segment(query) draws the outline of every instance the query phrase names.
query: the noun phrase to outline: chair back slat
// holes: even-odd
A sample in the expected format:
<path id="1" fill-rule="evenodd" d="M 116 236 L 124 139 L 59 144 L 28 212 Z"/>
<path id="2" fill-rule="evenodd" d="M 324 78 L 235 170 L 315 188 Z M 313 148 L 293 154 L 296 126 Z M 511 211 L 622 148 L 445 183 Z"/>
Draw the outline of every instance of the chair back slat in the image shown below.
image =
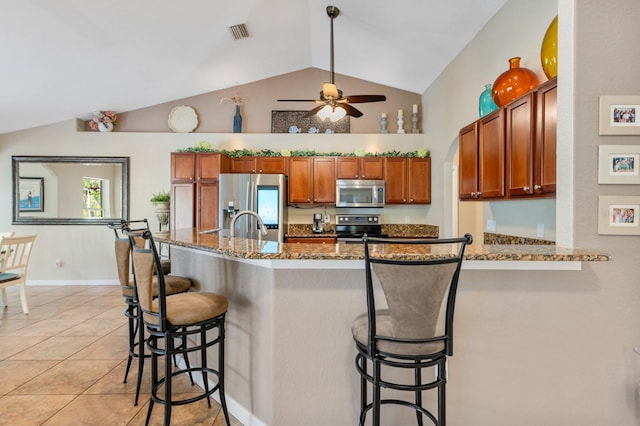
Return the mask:
<path id="1" fill-rule="evenodd" d="M 36 237 L 36 234 L 22 236 L 4 237 L 0 238 L 0 273 L 13 272 L 21 276 L 26 275 L 30 256 L 32 251 L 32 247 Z"/>

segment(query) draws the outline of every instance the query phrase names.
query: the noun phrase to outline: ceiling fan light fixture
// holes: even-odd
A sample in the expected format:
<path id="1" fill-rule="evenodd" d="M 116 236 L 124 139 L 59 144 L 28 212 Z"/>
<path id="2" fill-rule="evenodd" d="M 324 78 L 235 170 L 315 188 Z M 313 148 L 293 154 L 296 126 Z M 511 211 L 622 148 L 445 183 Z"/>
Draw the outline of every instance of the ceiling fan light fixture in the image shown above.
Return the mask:
<path id="1" fill-rule="evenodd" d="M 332 83 L 326 82 L 325 83 L 324 81 L 322 90 L 324 98 L 329 98 L 338 99 L 340 96 L 336 85 Z"/>
<path id="2" fill-rule="evenodd" d="M 333 111 L 333 112 L 330 117 L 329 116 L 331 122 L 335 122 L 341 119 L 346 116 L 346 110 L 340 106 L 336 106 Z"/>
<path id="3" fill-rule="evenodd" d="M 339 106 L 326 105 L 317 112 L 317 116 L 323 121 L 324 121 L 328 118 L 331 122 L 335 122 L 341 119 L 346 116 L 347 112 L 343 107 Z"/>
<path id="4" fill-rule="evenodd" d="M 329 105 L 325 105 L 324 107 L 317 112 L 317 116 L 323 121 L 330 117 L 333 113 L 333 108 Z"/>

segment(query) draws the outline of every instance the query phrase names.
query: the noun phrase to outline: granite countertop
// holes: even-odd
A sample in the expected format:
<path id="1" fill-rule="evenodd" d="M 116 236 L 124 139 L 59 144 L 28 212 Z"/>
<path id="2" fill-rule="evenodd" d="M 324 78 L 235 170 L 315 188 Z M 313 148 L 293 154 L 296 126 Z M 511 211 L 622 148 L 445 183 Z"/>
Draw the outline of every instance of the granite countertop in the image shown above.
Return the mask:
<path id="1" fill-rule="evenodd" d="M 364 258 L 362 245 L 357 243 L 321 244 L 292 244 L 237 238 L 231 238 L 214 233 L 199 234 L 198 229 L 179 229 L 170 233 L 167 237 L 155 237 L 157 241 L 183 247 L 221 254 L 243 259 L 288 260 L 356 260 Z M 475 243 L 467 247 L 464 260 L 495 261 L 609 261 L 611 256 L 594 250 L 568 249 L 553 245 L 484 245 Z M 454 249 L 450 245 L 434 246 L 428 252 L 423 248 L 407 245 L 386 245 L 384 249 L 374 247 L 375 256 L 397 259 L 436 258 L 450 255 Z"/>

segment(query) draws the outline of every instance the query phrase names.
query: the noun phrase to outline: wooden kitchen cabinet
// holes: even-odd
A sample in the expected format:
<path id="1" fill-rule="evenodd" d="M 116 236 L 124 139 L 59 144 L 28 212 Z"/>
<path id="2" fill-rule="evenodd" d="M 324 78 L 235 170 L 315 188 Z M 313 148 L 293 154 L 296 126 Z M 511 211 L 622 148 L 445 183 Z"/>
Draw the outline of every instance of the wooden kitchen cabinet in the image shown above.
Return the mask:
<path id="1" fill-rule="evenodd" d="M 277 174 L 286 174 L 286 163 L 287 165 L 286 157 L 273 157 L 251 156 L 242 156 L 244 157 L 230 158 L 230 173 L 254 173 Z"/>
<path id="2" fill-rule="evenodd" d="M 382 157 L 338 157 L 336 160 L 336 171 L 337 179 L 383 179 L 384 163 Z"/>
<path id="3" fill-rule="evenodd" d="M 289 204 L 335 204 L 335 187 L 336 173 L 335 158 L 331 157 L 289 157 L 289 166 L 288 199 Z"/>
<path id="4" fill-rule="evenodd" d="M 556 185 L 556 139 L 557 117 L 557 86 L 556 79 L 547 81 L 530 93 L 512 102 L 505 107 L 506 113 L 507 178 L 507 192 L 510 197 L 546 197 L 555 195 Z"/>
<path id="5" fill-rule="evenodd" d="M 461 129 L 459 136 L 459 196 L 461 200 L 496 199 L 505 197 L 505 135 L 503 115 L 504 109 L 500 109 Z"/>
<path id="6" fill-rule="evenodd" d="M 534 192 L 537 194 L 556 194 L 556 156 L 557 134 L 557 77 L 538 87 L 536 91 L 536 131 L 534 165 Z"/>
<path id="7" fill-rule="evenodd" d="M 384 201 L 388 204 L 430 204 L 431 200 L 431 157 L 422 158 L 388 157 L 384 159 L 384 175 L 386 196 Z"/>
<path id="8" fill-rule="evenodd" d="M 227 157 L 220 153 L 171 153 L 171 229 L 190 228 L 195 227 L 208 229 L 218 227 L 219 174 L 227 171 Z"/>

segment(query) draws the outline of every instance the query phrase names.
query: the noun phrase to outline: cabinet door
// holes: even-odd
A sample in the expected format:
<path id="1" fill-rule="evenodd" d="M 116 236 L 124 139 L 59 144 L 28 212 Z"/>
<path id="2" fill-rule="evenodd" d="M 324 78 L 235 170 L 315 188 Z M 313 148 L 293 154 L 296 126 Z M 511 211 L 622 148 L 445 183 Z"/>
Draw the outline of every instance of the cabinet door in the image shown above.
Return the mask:
<path id="1" fill-rule="evenodd" d="M 407 162 L 405 157 L 388 157 L 384 159 L 384 169 L 385 189 L 386 193 L 385 200 L 386 204 L 401 204 L 406 203 L 407 195 L 406 185 L 407 179 Z"/>
<path id="2" fill-rule="evenodd" d="M 335 204 L 336 188 L 336 173 L 335 158 L 313 158 L 313 191 L 314 195 L 313 200 L 314 203 L 326 203 Z"/>
<path id="3" fill-rule="evenodd" d="M 478 186 L 478 123 L 474 122 L 460 130 L 459 139 L 459 196 L 460 200 L 472 200 L 477 198 Z"/>
<path id="4" fill-rule="evenodd" d="M 218 208 L 219 204 L 219 182 L 213 182 L 211 183 L 200 183 L 196 185 L 196 227 L 203 229 L 210 229 L 218 227 L 219 219 L 219 212 Z"/>
<path id="5" fill-rule="evenodd" d="M 505 138 L 507 150 L 506 173 L 506 186 L 509 196 L 528 196 L 533 194 L 534 125 L 535 116 L 534 99 L 532 94 L 528 94 L 512 102 L 505 107 L 506 121 Z"/>
<path id="6" fill-rule="evenodd" d="M 360 179 L 359 163 L 359 159 L 356 157 L 340 157 L 336 159 L 336 174 L 338 179 Z"/>
<path id="7" fill-rule="evenodd" d="M 170 212 L 171 216 L 171 229 L 175 230 L 183 228 L 193 228 L 194 224 L 194 184 L 192 183 L 171 184 L 171 196 L 170 200 L 171 208 Z"/>
<path id="8" fill-rule="evenodd" d="M 503 109 L 500 109 L 482 118 L 479 122 L 478 132 L 479 134 L 479 165 L 478 192 L 480 198 L 497 198 L 504 197 L 505 193 L 505 154 L 504 131 Z"/>
<path id="9" fill-rule="evenodd" d="M 553 79 L 539 87 L 537 91 L 537 123 L 534 164 L 534 192 L 546 194 L 556 192 L 556 154 L 557 132 L 557 80 Z"/>
<path id="10" fill-rule="evenodd" d="M 360 159 L 360 179 L 383 179 L 384 174 L 383 171 L 383 157 L 365 157 Z"/>
<path id="11" fill-rule="evenodd" d="M 286 157 L 256 157 L 256 167 L 257 173 L 274 174 L 286 174 Z"/>
<path id="12" fill-rule="evenodd" d="M 223 156 L 219 153 L 198 153 L 196 157 L 196 181 L 205 180 L 217 180 L 223 168 Z"/>
<path id="13" fill-rule="evenodd" d="M 193 182 L 195 178 L 195 153 L 171 153 L 171 182 Z"/>
<path id="14" fill-rule="evenodd" d="M 430 204 L 431 200 L 431 157 L 425 158 L 407 158 L 407 181 L 408 203 L 413 204 Z"/>
<path id="15" fill-rule="evenodd" d="M 230 158 L 230 173 L 256 173 L 256 157 L 250 156 L 243 156 L 245 157 Z"/>
<path id="16" fill-rule="evenodd" d="M 312 158 L 304 157 L 290 157 L 289 162 L 288 203 L 290 204 L 306 204 L 312 202 L 313 194 L 313 163 Z"/>

